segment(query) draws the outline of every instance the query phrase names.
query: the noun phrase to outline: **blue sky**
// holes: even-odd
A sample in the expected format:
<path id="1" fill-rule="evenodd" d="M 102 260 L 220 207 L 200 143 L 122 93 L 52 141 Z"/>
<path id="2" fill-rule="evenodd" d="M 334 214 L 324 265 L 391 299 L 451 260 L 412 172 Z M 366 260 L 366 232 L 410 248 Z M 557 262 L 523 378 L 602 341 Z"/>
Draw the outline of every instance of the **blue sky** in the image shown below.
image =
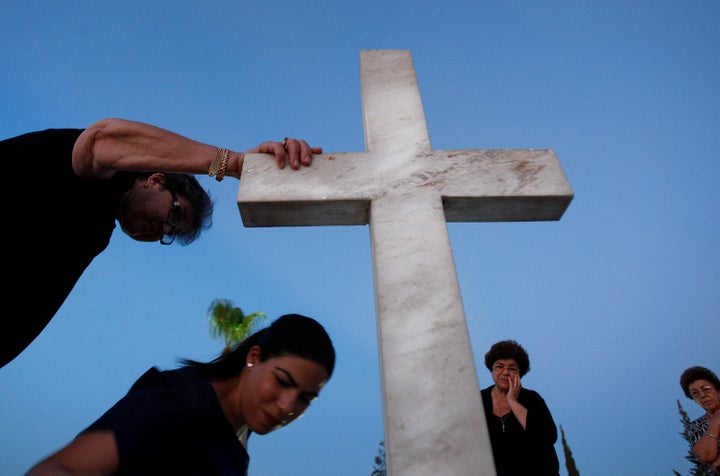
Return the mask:
<path id="1" fill-rule="evenodd" d="M 577 466 L 584 476 L 669 474 L 688 471 L 676 402 L 679 398 L 692 417 L 700 416 L 699 407 L 683 396 L 677 380 L 686 367 L 702 364 L 720 372 L 720 159 L 720 3 L 713 1 L 447 1 L 263 1 L 67 2 L 27 0 L 3 2 L 0 27 L 0 138 L 51 127 L 84 127 L 103 117 L 120 117 L 151 123 L 205 142 L 241 150 L 285 136 L 300 137 L 330 153 L 364 150 L 359 81 L 359 53 L 365 49 L 406 49 L 412 53 L 433 149 L 554 148 L 576 195 L 561 221 L 538 223 L 462 223 L 449 227 L 478 376 L 483 388 L 492 382 L 481 360 L 491 344 L 506 337 L 517 340 L 529 351 L 532 367 L 523 384 L 541 393 L 568 438 Z M 311 315 L 324 323 L 339 350 L 336 374 L 305 416 L 288 428 L 250 441 L 250 475 L 369 476 L 383 431 L 368 226 L 245 229 L 235 203 L 239 182 L 201 179 L 217 202 L 214 224 L 198 243 L 187 247 L 136 243 L 117 230 L 108 249 L 91 264 L 53 321 L 23 354 L 0 371 L 0 475 L 16 475 L 64 444 L 113 404 L 148 367 L 173 368 L 179 358 L 209 359 L 222 349 L 222 341 L 210 337 L 205 313 L 213 298 L 227 298 L 247 312 L 264 311 L 272 318 L 291 311 Z M 32 167 L 24 180 L 32 194 Z"/>

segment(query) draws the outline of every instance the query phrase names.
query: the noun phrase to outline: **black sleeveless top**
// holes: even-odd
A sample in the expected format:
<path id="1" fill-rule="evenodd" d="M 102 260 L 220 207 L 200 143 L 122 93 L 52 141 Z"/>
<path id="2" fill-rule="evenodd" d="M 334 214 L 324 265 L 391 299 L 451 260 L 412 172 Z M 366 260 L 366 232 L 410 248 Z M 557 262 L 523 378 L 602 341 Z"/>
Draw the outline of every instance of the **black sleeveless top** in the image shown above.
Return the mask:
<path id="1" fill-rule="evenodd" d="M 0 188 L 4 240 L 2 269 L 5 274 L 2 290 L 5 306 L 3 329 L 0 333 L 0 367 L 12 360 L 33 341 L 59 309 L 84 271 L 94 258 L 106 248 L 115 227 L 116 207 L 121 197 L 132 185 L 134 178 L 119 172 L 113 179 L 94 182 L 83 180 L 76 176 L 72 167 L 72 152 L 74 144 L 83 129 L 47 129 L 0 141 L 0 158 L 4 164 L 5 182 Z"/>

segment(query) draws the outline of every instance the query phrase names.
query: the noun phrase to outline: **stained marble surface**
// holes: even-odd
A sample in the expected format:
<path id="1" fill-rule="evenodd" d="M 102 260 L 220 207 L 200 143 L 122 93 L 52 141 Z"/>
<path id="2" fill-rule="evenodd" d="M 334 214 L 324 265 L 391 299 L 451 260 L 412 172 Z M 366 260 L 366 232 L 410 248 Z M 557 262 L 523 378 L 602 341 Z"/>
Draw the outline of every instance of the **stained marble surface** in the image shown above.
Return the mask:
<path id="1" fill-rule="evenodd" d="M 312 167 L 296 171 L 277 169 L 273 161 L 260 154 L 246 156 L 238 197 L 239 210 L 245 226 L 310 226 L 369 225 L 373 256 L 373 272 L 380 353 L 387 470 L 393 475 L 495 474 L 476 373 L 447 228 L 446 221 L 524 221 L 560 219 L 574 194 L 553 151 L 528 149 L 476 150 L 432 150 L 410 51 L 402 50 L 365 50 L 361 52 L 361 81 L 366 152 L 324 154 L 315 156 Z"/>

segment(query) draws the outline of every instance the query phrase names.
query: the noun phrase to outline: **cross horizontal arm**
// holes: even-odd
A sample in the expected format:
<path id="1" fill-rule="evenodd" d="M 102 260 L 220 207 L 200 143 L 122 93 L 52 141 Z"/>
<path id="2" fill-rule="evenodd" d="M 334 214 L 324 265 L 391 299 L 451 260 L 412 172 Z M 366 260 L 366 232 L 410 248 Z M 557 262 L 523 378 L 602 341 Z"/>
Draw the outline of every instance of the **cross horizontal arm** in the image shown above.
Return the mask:
<path id="1" fill-rule="evenodd" d="M 374 172 L 386 157 L 371 153 L 344 153 L 316 155 L 312 167 L 297 171 L 277 169 L 265 154 L 249 154 L 244 158 L 243 183 L 251 183 L 252 187 L 240 187 L 238 202 L 244 225 L 250 227 L 295 226 L 363 225 L 369 223 L 370 201 L 392 193 L 405 194 L 433 190 L 442 200 L 447 222 L 482 222 L 559 220 L 573 198 L 573 192 L 553 151 L 530 149 L 488 149 L 417 152 L 411 161 L 398 165 L 403 169 L 394 174 L 379 174 Z"/>

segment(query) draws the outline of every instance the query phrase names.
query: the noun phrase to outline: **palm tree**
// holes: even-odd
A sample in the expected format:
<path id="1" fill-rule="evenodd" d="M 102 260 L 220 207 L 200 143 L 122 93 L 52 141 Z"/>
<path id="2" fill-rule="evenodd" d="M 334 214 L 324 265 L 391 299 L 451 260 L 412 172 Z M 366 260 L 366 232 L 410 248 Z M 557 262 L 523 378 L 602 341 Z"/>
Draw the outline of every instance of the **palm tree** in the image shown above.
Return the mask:
<path id="1" fill-rule="evenodd" d="M 266 318 L 266 313 L 262 312 L 255 312 L 246 316 L 240 308 L 234 306 L 233 302 L 227 299 L 221 299 L 219 298 L 212 301 L 207 313 L 210 323 L 210 332 L 212 337 L 223 338 L 225 345 L 223 352 L 228 352 L 234 344 L 241 341 L 255 331 L 259 320 Z"/>

